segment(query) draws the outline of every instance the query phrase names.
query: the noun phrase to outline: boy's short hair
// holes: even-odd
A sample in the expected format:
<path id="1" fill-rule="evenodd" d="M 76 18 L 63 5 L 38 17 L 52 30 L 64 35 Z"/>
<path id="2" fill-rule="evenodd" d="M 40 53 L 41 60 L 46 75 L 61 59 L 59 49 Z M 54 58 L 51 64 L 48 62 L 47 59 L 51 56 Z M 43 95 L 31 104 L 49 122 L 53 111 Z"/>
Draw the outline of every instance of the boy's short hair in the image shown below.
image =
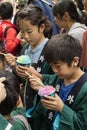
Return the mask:
<path id="1" fill-rule="evenodd" d="M 11 112 L 16 106 L 18 98 L 19 98 L 20 88 L 19 82 L 15 75 L 8 71 L 3 71 L 5 70 L 1 71 L 0 69 L 0 79 L 2 77 L 6 77 L 6 79 L 3 83 L 5 84 L 5 87 L 7 95 L 5 99 L 3 99 L 5 100 L 0 103 L 0 113 L 3 115 L 7 115 L 11 113 Z"/>
<path id="2" fill-rule="evenodd" d="M 6 20 L 11 18 L 13 15 L 13 7 L 11 3 L 7 2 L 0 2 L 0 15 L 2 19 L 2 20 Z"/>
<path id="3" fill-rule="evenodd" d="M 61 61 L 65 62 L 70 66 L 74 58 L 75 57 L 79 57 L 80 60 L 81 56 L 82 48 L 78 40 L 67 34 L 59 34 L 61 35 L 57 35 L 53 37 L 50 39 L 45 47 L 45 51 L 44 55 L 45 53 L 45 59 L 49 62 L 47 63 L 51 63 L 55 64 L 59 61 Z M 79 67 L 79 64 L 78 65 Z"/>

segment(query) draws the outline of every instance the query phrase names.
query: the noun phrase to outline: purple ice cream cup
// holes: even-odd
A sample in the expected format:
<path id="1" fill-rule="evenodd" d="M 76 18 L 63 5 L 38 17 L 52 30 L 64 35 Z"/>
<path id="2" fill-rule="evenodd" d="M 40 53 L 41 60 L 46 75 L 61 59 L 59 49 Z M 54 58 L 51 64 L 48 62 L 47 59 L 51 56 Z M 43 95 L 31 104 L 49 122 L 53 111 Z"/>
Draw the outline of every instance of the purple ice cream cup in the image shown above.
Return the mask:
<path id="1" fill-rule="evenodd" d="M 39 88 L 38 95 L 41 97 L 39 98 L 44 98 L 46 96 L 54 96 L 55 94 L 55 88 L 52 86 L 46 85 L 46 86 L 40 89 Z"/>

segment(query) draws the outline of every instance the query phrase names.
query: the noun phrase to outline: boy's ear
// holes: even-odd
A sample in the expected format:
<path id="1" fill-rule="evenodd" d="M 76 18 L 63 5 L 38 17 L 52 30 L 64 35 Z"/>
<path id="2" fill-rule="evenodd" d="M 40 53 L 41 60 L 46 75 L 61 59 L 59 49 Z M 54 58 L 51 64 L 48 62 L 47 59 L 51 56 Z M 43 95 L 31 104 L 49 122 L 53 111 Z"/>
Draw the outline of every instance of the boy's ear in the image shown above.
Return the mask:
<path id="1" fill-rule="evenodd" d="M 73 67 L 77 67 L 79 62 L 79 57 L 74 57 L 73 62 L 72 63 Z"/>

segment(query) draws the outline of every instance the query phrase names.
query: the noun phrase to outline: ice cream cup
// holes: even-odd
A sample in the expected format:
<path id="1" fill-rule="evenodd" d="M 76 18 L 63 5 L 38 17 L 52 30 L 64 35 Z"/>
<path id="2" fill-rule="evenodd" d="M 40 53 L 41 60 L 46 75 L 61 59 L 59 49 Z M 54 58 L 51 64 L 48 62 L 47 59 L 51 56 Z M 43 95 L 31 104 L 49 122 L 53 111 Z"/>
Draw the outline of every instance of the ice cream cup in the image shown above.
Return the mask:
<path id="1" fill-rule="evenodd" d="M 55 94 L 55 88 L 52 86 L 46 85 L 46 86 L 42 88 L 38 91 L 38 96 L 39 94 L 40 98 L 44 98 L 46 96 L 54 96 Z"/>
<path id="2" fill-rule="evenodd" d="M 16 61 L 16 64 L 19 65 L 29 67 L 31 63 L 31 60 L 29 56 L 27 55 L 22 55 L 18 57 Z"/>

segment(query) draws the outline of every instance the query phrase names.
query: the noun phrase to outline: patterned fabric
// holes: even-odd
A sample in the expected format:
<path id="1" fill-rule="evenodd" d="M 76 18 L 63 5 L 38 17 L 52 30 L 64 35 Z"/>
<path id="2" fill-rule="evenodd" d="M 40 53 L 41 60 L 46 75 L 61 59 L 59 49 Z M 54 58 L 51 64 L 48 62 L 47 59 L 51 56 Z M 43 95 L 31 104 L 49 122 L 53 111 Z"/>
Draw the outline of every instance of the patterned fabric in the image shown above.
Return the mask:
<path id="1" fill-rule="evenodd" d="M 22 121 L 25 126 L 27 130 L 31 130 L 30 126 L 27 121 L 27 120 L 24 116 L 20 115 L 17 115 L 12 118 L 17 119 L 18 119 Z"/>
<path id="2" fill-rule="evenodd" d="M 78 93 L 76 97 L 75 99 L 75 97 L 73 98 L 74 102 L 72 102 L 72 98 L 73 94 L 69 94 L 69 97 L 68 104 L 70 103 L 71 107 L 70 107 L 66 104 L 65 104 L 61 113 L 59 126 L 58 130 L 86 130 L 87 128 L 87 95 L 86 97 L 87 93 L 87 74 L 84 74 L 83 77 L 82 76 L 80 80 L 79 78 L 79 84 L 74 87 L 74 92 Z M 32 112 L 32 117 L 34 120 L 33 130 L 46 130 L 48 117 L 47 119 L 47 109 L 44 108 L 42 104 L 37 103 L 37 101 L 36 99 L 37 106 L 33 113 Z M 47 78 L 47 76 L 44 77 L 46 80 L 45 84 L 50 84 L 55 87 L 56 87 L 56 91 L 59 91 L 60 89 L 59 80 L 58 76 L 54 75 L 51 76 Z M 80 91 L 79 92 L 78 88 L 81 87 Z M 47 130 L 51 130 L 49 129 L 47 129 Z"/>
<path id="3" fill-rule="evenodd" d="M 85 81 L 86 83 L 87 79 L 87 74 L 85 74 L 87 73 L 83 74 L 77 82 L 73 84 L 75 86 L 72 86 L 71 90 L 68 94 L 65 101 L 65 104 L 69 106 L 70 108 L 72 106 L 75 100 L 75 99 L 79 92 L 81 88 Z M 48 118 L 47 129 L 45 130 L 54 130 L 53 125 L 53 124 L 55 117 L 55 111 L 49 110 L 48 111 Z M 58 96 L 61 91 L 61 89 L 62 85 L 60 85 L 61 81 L 60 80 L 60 84 L 59 82 L 56 87 L 58 87 L 56 90 L 56 91 L 58 94 Z"/>

